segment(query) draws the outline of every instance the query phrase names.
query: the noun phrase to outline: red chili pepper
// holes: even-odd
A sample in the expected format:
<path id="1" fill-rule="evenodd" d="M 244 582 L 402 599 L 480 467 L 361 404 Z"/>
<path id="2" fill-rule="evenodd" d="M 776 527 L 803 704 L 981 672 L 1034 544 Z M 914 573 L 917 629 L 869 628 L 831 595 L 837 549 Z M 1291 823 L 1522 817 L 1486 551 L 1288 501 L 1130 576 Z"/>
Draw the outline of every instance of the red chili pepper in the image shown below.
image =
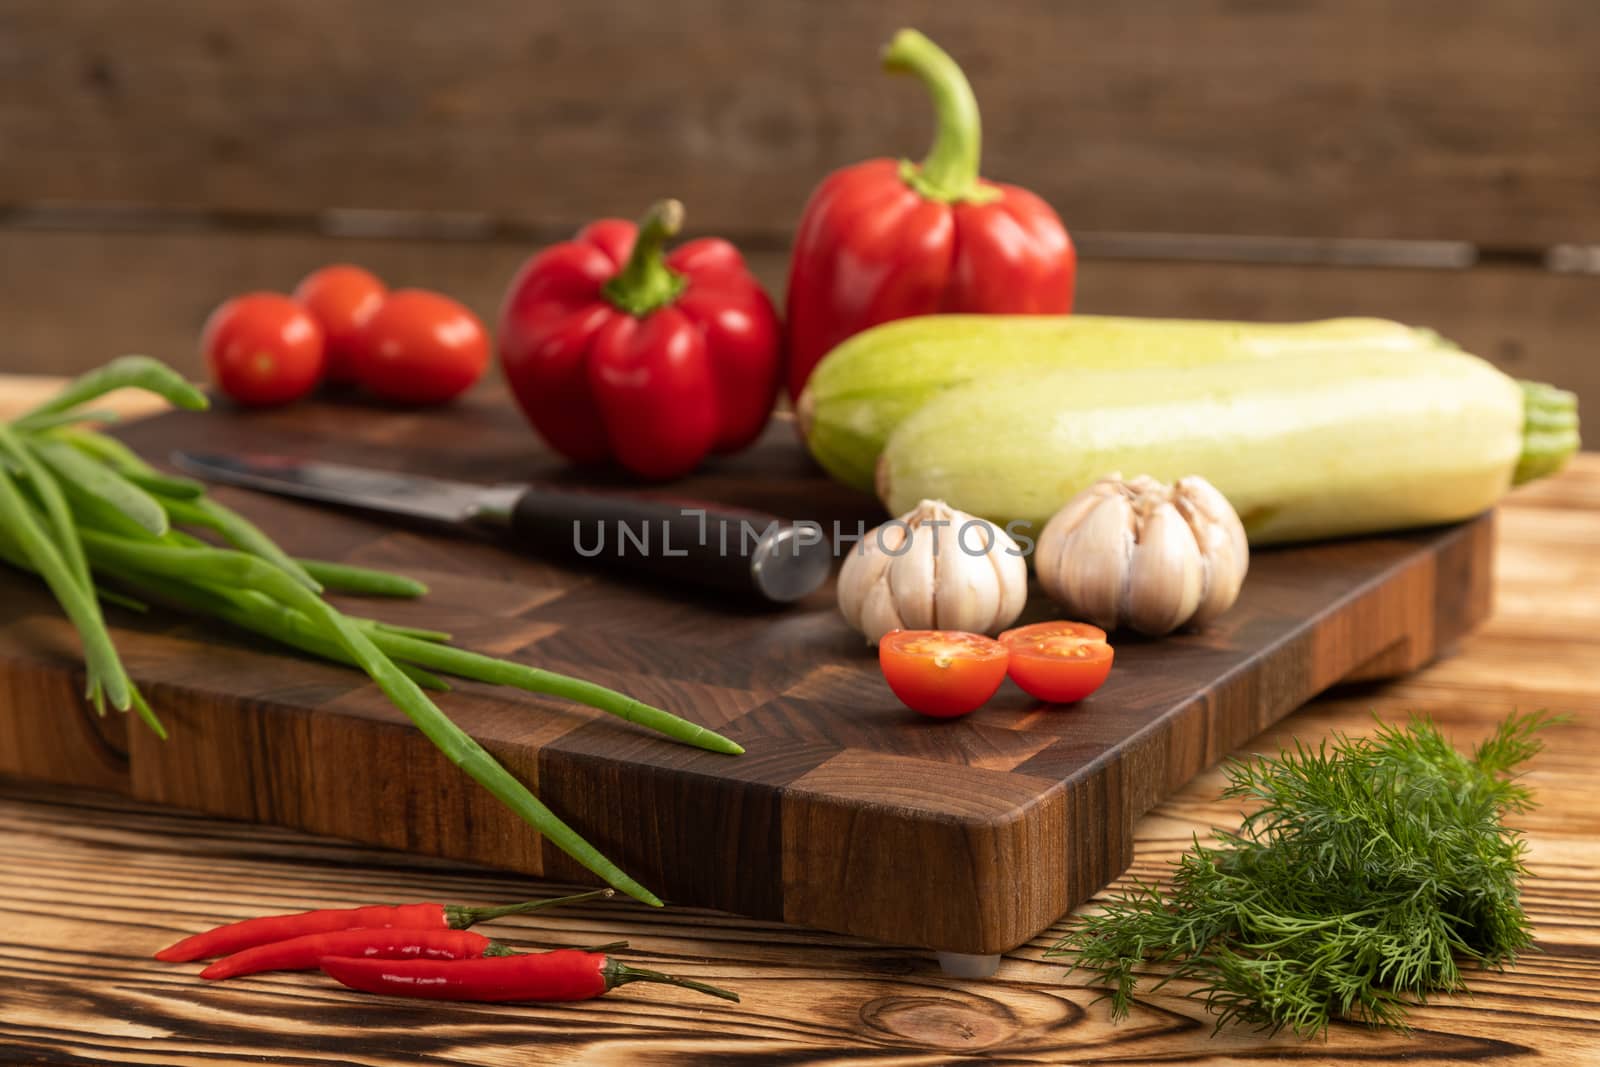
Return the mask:
<path id="1" fill-rule="evenodd" d="M 971 87 L 955 62 L 930 40 L 914 30 L 900 30 L 883 53 L 886 70 L 919 76 L 933 96 L 938 125 L 933 147 L 922 165 L 880 157 L 835 171 L 815 190 L 802 216 L 793 253 L 786 307 L 790 397 L 797 400 L 814 366 L 836 345 L 857 332 L 897 318 L 933 313 L 1070 313 L 1077 257 L 1069 237 L 1053 209 L 1035 194 L 1016 186 L 989 182 L 979 177 L 981 137 L 979 111 Z"/>
<path id="2" fill-rule="evenodd" d="M 595 463 L 612 459 L 641 477 L 664 479 L 689 473 L 710 453 L 736 451 L 756 439 L 768 419 L 781 377 L 782 332 L 772 303 L 729 242 L 712 237 L 687 242 L 664 257 L 663 245 L 682 225 L 683 205 L 670 199 L 654 206 L 639 228 L 624 220 L 605 219 L 586 226 L 574 240 L 552 245 L 529 260 L 512 283 L 500 315 L 499 348 L 503 371 L 524 414 L 550 446 L 577 463 Z"/>
<path id="3" fill-rule="evenodd" d="M 305 935 L 360 928 L 461 929 L 502 916 L 525 913 L 547 907 L 615 895 L 610 889 L 498 907 L 477 908 L 432 903 L 317 910 L 285 915 L 259 917 L 221 926 L 182 940 L 154 954 L 156 959 L 169 962 L 183 962 L 228 954 Z"/>
<path id="4" fill-rule="evenodd" d="M 671 984 L 737 1002 L 737 994 L 707 984 L 621 964 L 604 953 L 566 950 L 534 954 L 450 961 L 416 959 L 397 961 L 335 957 L 322 959 L 322 970 L 345 986 L 365 992 L 437 999 L 491 1002 L 528 1001 L 571 1001 L 593 999 L 620 985 L 636 981 Z"/>
<path id="5" fill-rule="evenodd" d="M 199 973 L 202 979 L 217 980 L 264 972 L 318 969 L 321 958 L 329 956 L 392 959 L 421 958 L 451 960 L 512 954 L 510 948 L 472 931 L 446 928 L 411 929 L 395 927 L 349 929 L 304 935 L 243 950 L 212 963 Z"/>

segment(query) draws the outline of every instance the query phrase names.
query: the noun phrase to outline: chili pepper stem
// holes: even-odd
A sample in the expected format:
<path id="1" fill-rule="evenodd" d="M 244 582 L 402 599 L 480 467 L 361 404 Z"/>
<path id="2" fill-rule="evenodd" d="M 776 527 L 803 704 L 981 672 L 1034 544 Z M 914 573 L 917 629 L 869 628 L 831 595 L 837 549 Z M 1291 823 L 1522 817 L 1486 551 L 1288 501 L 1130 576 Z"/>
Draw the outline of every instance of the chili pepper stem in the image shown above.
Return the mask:
<path id="1" fill-rule="evenodd" d="M 708 984 L 651 970 L 631 967 L 608 957 L 602 968 L 602 974 L 608 990 L 627 983 L 640 981 L 674 985 L 737 1003 L 741 1000 L 736 993 Z"/>
<path id="2" fill-rule="evenodd" d="M 900 168 L 901 177 L 923 197 L 945 203 L 966 202 L 980 203 L 998 198 L 1000 191 L 978 185 L 981 150 L 981 123 L 977 101 L 966 77 L 952 58 L 927 37 L 913 29 L 902 29 L 896 33 L 882 54 L 885 71 L 912 74 L 920 79 L 931 95 L 936 113 L 936 134 L 930 152 L 920 165 L 904 159 Z"/>
<path id="3" fill-rule="evenodd" d="M 668 199 L 655 203 L 640 223 L 632 252 L 622 270 L 603 286 L 603 294 L 614 306 L 636 317 L 643 317 L 675 300 L 687 284 L 685 278 L 667 266 L 662 252 L 666 241 L 677 234 L 683 225 L 684 207 L 678 200 Z"/>
<path id="4" fill-rule="evenodd" d="M 527 954 L 504 943 L 492 940 L 482 953 L 484 957 L 516 956 Z M 593 946 L 581 947 L 578 951 L 589 953 L 608 953 L 626 950 L 630 943 L 624 939 Z M 534 944 L 546 951 L 557 951 L 566 947 L 536 942 Z"/>
<path id="5" fill-rule="evenodd" d="M 484 922 L 511 915 L 528 913 L 550 907 L 613 897 L 616 891 L 606 888 L 561 897 L 529 901 L 509 905 L 477 908 L 458 905 L 445 905 L 445 912 L 448 925 L 452 928 L 463 929 Z"/>

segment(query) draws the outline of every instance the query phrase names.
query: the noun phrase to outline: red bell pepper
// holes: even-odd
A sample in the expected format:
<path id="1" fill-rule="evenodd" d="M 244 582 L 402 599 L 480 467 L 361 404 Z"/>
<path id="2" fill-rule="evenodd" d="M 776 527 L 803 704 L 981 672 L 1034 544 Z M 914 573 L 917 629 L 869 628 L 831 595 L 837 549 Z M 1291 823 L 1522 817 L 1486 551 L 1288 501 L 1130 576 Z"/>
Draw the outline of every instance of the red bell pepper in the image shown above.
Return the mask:
<path id="1" fill-rule="evenodd" d="M 1031 191 L 979 178 L 980 122 L 976 100 L 962 71 L 944 51 L 916 30 L 899 31 L 883 54 L 887 71 L 918 75 L 932 95 L 939 124 L 931 152 L 920 166 L 907 160 L 873 159 L 835 171 L 815 190 L 803 214 L 794 249 L 787 298 L 789 393 L 796 400 L 816 363 L 835 346 L 856 332 L 897 318 L 934 313 L 1069 313 L 1072 304 L 1076 254 L 1066 231 L 1053 209 Z"/>
<path id="2" fill-rule="evenodd" d="M 587 226 L 572 240 L 548 247 L 527 262 L 513 282 L 502 308 L 498 342 L 503 371 L 523 412 L 547 444 L 578 464 L 613 460 L 640 477 L 663 480 L 689 473 L 711 452 L 733 452 L 750 444 L 760 433 L 770 414 L 781 378 L 782 333 L 774 307 L 731 243 L 714 237 L 688 241 L 667 255 L 663 245 L 682 225 L 683 205 L 670 199 L 655 205 L 640 226 L 624 220 L 604 219 Z"/>

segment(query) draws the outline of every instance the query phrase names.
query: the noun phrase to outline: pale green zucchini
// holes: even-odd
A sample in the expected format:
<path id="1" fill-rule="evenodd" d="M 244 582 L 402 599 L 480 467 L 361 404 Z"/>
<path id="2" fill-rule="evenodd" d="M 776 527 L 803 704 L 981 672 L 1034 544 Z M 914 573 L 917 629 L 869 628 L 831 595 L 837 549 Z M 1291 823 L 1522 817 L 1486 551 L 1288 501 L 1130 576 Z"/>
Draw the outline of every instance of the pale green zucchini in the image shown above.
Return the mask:
<path id="1" fill-rule="evenodd" d="M 1192 367 L 1096 372 L 1050 372 L 989 378 L 945 391 L 904 421 L 888 442 L 880 463 L 878 488 L 891 513 L 899 514 L 925 498 L 943 499 L 953 507 L 1032 534 L 1071 496 L 1108 473 L 1147 474 L 1167 482 L 1188 474 L 1203 475 L 1230 499 L 1256 544 L 1347 535 L 1461 520 L 1492 506 L 1519 475 L 1522 479 L 1555 470 L 1578 446 L 1575 399 L 1570 392 L 1518 384 L 1476 356 L 1441 349 L 1400 355 L 1382 351 L 1346 351 L 1333 358 L 1303 356 Z"/>
<path id="2" fill-rule="evenodd" d="M 796 407 L 800 426 L 812 454 L 833 477 L 856 488 L 870 489 L 876 461 L 889 435 L 902 420 L 942 390 L 988 375 L 1073 369 L 1088 370 L 1133 367 L 1179 367 L 1298 354 L 1326 353 L 1331 357 L 1350 350 L 1411 351 L 1431 348 L 1440 342 L 1434 332 L 1375 318 L 1344 318 L 1302 323 L 1275 324 L 1081 315 L 1044 316 L 935 315 L 898 320 L 855 335 L 830 352 L 813 373 Z"/>

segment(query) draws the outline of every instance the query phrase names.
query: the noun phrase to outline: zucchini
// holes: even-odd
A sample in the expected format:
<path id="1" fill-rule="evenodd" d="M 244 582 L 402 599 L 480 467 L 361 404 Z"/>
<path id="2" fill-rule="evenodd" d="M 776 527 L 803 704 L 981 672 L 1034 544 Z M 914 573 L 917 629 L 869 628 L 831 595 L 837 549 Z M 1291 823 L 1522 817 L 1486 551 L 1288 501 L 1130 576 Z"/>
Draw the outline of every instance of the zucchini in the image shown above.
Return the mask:
<path id="1" fill-rule="evenodd" d="M 935 315 L 901 319 L 857 334 L 834 349 L 816 368 L 796 406 L 800 428 L 814 457 L 835 478 L 856 488 L 871 489 L 876 461 L 890 433 L 905 418 L 940 391 L 987 375 L 1062 369 L 1113 369 L 1136 366 L 1177 367 L 1296 354 L 1326 353 L 1331 356 L 1351 350 L 1414 351 L 1441 343 L 1433 332 L 1375 318 L 1344 318 L 1302 323 L 1274 324 L 1080 315 L 1052 316 Z"/>
<path id="2" fill-rule="evenodd" d="M 925 498 L 937 498 L 1023 535 L 1034 533 L 1067 499 L 1109 473 L 1146 474 L 1164 482 L 1199 474 L 1213 483 L 1235 505 L 1253 544 L 1331 537 L 1461 520 L 1491 507 L 1512 483 L 1556 470 L 1578 446 L 1576 401 L 1570 392 L 1517 383 L 1476 356 L 1440 348 L 1401 356 L 1382 351 L 1346 351 L 1335 358 L 1301 356 L 1208 366 L 1097 372 L 1051 372 L 990 378 L 945 391 L 901 423 L 881 456 L 878 489 L 893 514 Z"/>

